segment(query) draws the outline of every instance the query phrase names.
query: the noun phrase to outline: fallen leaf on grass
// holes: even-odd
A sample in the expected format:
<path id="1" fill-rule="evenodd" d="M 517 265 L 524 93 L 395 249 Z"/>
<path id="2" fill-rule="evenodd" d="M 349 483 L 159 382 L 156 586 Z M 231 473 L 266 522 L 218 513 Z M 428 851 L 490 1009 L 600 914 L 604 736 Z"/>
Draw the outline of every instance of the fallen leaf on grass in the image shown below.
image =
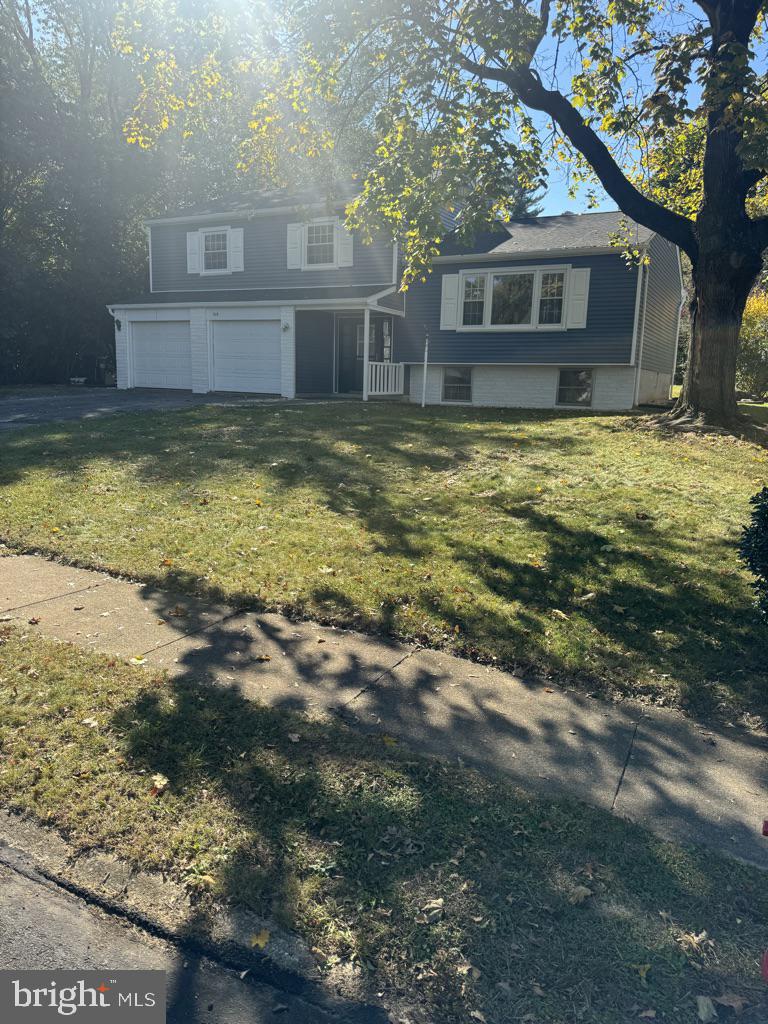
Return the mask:
<path id="1" fill-rule="evenodd" d="M 582 604 L 587 603 L 595 599 L 597 595 L 593 592 L 590 592 L 582 596 L 575 598 L 575 601 Z"/>
<path id="2" fill-rule="evenodd" d="M 584 903 L 587 899 L 593 895 L 593 891 L 586 886 L 580 885 L 574 888 L 569 897 L 569 902 L 573 905 L 578 905 Z"/>
<path id="3" fill-rule="evenodd" d="M 734 1010 L 735 1014 L 740 1014 L 745 1007 L 749 1005 L 749 1001 L 744 997 L 740 995 L 732 993 L 727 993 L 721 996 L 713 998 L 713 1002 L 717 1004 Z"/>
<path id="4" fill-rule="evenodd" d="M 647 1009 L 638 1014 L 639 1018 L 644 1019 L 655 1019 L 657 1015 L 656 1011 L 653 1009 Z"/>
<path id="5" fill-rule="evenodd" d="M 647 976 L 653 966 L 648 963 L 643 964 L 635 963 L 628 966 L 637 971 L 643 984 L 647 984 Z"/>
<path id="6" fill-rule="evenodd" d="M 426 903 L 421 909 L 421 913 L 422 917 L 419 923 L 426 923 L 430 924 L 435 923 L 443 916 L 444 902 L 443 898 L 439 898 Z"/>
<path id="7" fill-rule="evenodd" d="M 137 665 L 143 665 L 147 659 L 143 656 L 134 656 L 129 659 L 130 664 Z"/>
<path id="8" fill-rule="evenodd" d="M 470 1017 L 475 1020 L 481 1022 L 481 1024 L 485 1024 L 486 1018 L 480 1011 L 476 1010 L 472 1010 L 470 1013 Z"/>
<path id="9" fill-rule="evenodd" d="M 709 996 L 696 996 L 697 1008 L 697 1013 L 699 1021 L 703 1024 L 711 1024 L 718 1020 L 718 1015 L 712 1000 Z"/>
<path id="10" fill-rule="evenodd" d="M 264 929 L 252 935 L 250 941 L 251 948 L 258 948 L 262 950 L 265 948 L 270 938 L 270 933 L 267 929 Z"/>
<path id="11" fill-rule="evenodd" d="M 291 743 L 300 743 L 300 734 L 294 733 L 290 733 L 292 734 L 288 734 L 288 738 Z"/>
<path id="12" fill-rule="evenodd" d="M 169 567 L 173 565 L 173 560 L 167 557 L 162 559 L 160 564 L 165 567 Z"/>
<path id="13" fill-rule="evenodd" d="M 569 621 L 569 616 L 559 609 L 555 608 L 552 612 L 553 616 L 564 621 Z"/>
<path id="14" fill-rule="evenodd" d="M 98 728 L 99 724 L 95 718 L 90 717 L 82 719 L 82 724 L 89 728 L 95 729 Z"/>
<path id="15" fill-rule="evenodd" d="M 150 796 L 159 796 L 163 794 L 169 785 L 169 780 L 164 775 L 157 773 L 152 776 L 152 787 L 150 791 Z"/>

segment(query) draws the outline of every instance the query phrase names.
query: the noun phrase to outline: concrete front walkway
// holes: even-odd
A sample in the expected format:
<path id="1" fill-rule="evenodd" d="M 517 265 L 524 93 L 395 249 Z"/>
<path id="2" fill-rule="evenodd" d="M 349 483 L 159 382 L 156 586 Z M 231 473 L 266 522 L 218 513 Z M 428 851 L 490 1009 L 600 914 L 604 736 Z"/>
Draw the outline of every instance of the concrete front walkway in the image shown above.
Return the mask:
<path id="1" fill-rule="evenodd" d="M 522 785 L 570 795 L 641 823 L 666 837 L 709 845 L 768 869 L 768 840 L 761 836 L 761 820 L 768 815 L 768 739 L 737 729 L 708 729 L 677 714 L 626 703 L 612 705 L 435 652 L 309 623 L 295 623 L 277 615 L 246 613 L 95 572 L 67 567 L 36 556 L 0 556 L 0 615 L 35 630 L 94 649 L 129 657 L 144 656 L 148 665 L 165 669 L 175 678 L 202 678 L 239 688 L 246 696 L 279 707 L 340 715 L 356 727 L 389 734 L 416 750 L 461 759 L 485 770 L 501 772 Z"/>

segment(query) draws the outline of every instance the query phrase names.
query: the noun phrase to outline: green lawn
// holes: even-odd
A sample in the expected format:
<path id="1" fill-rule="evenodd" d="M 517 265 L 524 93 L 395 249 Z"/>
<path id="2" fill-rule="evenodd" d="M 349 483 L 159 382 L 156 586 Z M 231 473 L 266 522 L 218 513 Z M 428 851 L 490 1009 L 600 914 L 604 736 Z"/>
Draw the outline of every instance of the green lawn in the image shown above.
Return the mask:
<path id="1" fill-rule="evenodd" d="M 577 803 L 534 798 L 463 768 L 413 756 L 384 739 L 362 738 L 337 725 L 249 703 L 237 690 L 169 680 L 121 662 L 0 626 L 0 801 L 59 829 L 76 849 L 104 848 L 148 869 L 160 869 L 185 882 L 197 894 L 196 921 L 222 898 L 277 917 L 306 937 L 323 971 L 360 971 L 362 993 L 416 1024 L 526 1021 L 530 1024 L 616 1024 L 653 1019 L 684 1024 L 697 1022 L 697 997 L 711 998 L 723 1022 L 734 1016 L 718 999 L 744 999 L 743 1024 L 765 1021 L 768 1004 L 758 959 L 768 944 L 768 875 L 700 850 L 687 850 L 660 840 L 636 826 Z M 158 772 L 169 781 L 164 793 L 152 795 L 153 777 Z"/>
<path id="2" fill-rule="evenodd" d="M 173 413 L 145 413 L 43 428 L 4 436 L 0 475 L 0 539 L 18 549 L 35 549 L 149 580 L 365 630 L 380 631 L 509 666 L 533 666 L 593 690 L 685 705 L 697 713 L 766 713 L 765 657 L 768 631 L 754 611 L 749 581 L 735 554 L 739 533 L 749 514 L 749 497 L 766 482 L 768 454 L 754 445 L 725 436 L 662 435 L 639 427 L 631 417 L 444 408 L 424 410 L 405 405 L 326 403 L 250 407 L 201 407 Z"/>

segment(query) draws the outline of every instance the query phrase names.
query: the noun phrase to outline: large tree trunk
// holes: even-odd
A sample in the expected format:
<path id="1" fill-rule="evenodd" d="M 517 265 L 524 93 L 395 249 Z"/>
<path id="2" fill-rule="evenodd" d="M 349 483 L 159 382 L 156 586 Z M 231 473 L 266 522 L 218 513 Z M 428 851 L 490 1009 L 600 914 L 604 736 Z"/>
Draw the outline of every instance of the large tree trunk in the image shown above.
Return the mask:
<path id="1" fill-rule="evenodd" d="M 741 322 L 747 298 L 761 270 L 760 255 L 755 252 L 736 252 L 732 250 L 700 257 L 693 271 L 693 295 L 691 305 L 691 331 L 687 369 L 681 393 L 673 412 L 673 418 L 686 418 L 714 425 L 729 427 L 734 425 L 738 416 L 735 389 L 736 363 Z"/>

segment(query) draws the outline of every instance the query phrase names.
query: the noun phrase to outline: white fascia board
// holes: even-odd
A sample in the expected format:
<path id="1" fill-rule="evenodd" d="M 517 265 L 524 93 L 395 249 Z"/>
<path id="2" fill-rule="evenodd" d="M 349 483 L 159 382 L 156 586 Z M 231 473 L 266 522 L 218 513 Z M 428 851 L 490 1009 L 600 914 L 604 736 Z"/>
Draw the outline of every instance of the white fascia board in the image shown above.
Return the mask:
<path id="1" fill-rule="evenodd" d="M 224 218 L 235 220 L 244 220 L 288 213 L 305 213 L 315 210 L 326 210 L 330 207 L 335 210 L 347 208 L 348 201 L 334 201 L 330 203 L 317 203 L 298 205 L 294 204 L 266 209 L 260 209 L 256 208 L 237 211 L 221 211 L 214 213 L 192 214 L 186 214 L 175 216 L 148 219 L 143 222 L 145 226 L 156 226 L 189 223 L 207 223 L 220 221 Z"/>
<path id="2" fill-rule="evenodd" d="M 575 362 L 566 362 L 562 361 L 554 362 L 491 362 L 465 361 L 455 359 L 436 361 L 430 360 L 429 366 L 443 366 L 466 365 L 476 367 L 501 366 L 532 366 L 546 368 L 576 367 L 589 369 L 599 367 L 628 367 L 632 365 L 625 362 L 609 362 L 605 363 L 582 360 Z M 423 360 L 412 361 L 403 361 L 405 365 L 410 365 L 419 367 L 423 366 Z M 577 406 L 573 408 L 584 408 L 584 406 Z"/>
<path id="3" fill-rule="evenodd" d="M 340 298 L 330 299 L 304 299 L 282 300 L 278 299 L 247 301 L 184 301 L 169 303 L 143 303 L 139 304 L 125 303 L 120 304 L 120 308 L 129 309 L 168 309 L 210 307 L 210 308 L 233 307 L 241 308 L 273 306 L 290 306 L 316 308 L 347 308 L 364 309 L 367 303 L 367 297 L 349 299 Z"/>
<path id="4" fill-rule="evenodd" d="M 621 248 L 617 246 L 605 246 L 601 247 L 591 247 L 526 251 L 477 253 L 458 255 L 436 256 L 432 263 L 441 264 L 485 262 L 498 260 L 515 261 L 523 259 L 534 260 L 538 259 L 561 258 L 575 256 L 603 255 L 610 254 L 621 255 Z M 645 251 L 649 243 L 645 242 L 636 247 L 641 251 Z"/>

